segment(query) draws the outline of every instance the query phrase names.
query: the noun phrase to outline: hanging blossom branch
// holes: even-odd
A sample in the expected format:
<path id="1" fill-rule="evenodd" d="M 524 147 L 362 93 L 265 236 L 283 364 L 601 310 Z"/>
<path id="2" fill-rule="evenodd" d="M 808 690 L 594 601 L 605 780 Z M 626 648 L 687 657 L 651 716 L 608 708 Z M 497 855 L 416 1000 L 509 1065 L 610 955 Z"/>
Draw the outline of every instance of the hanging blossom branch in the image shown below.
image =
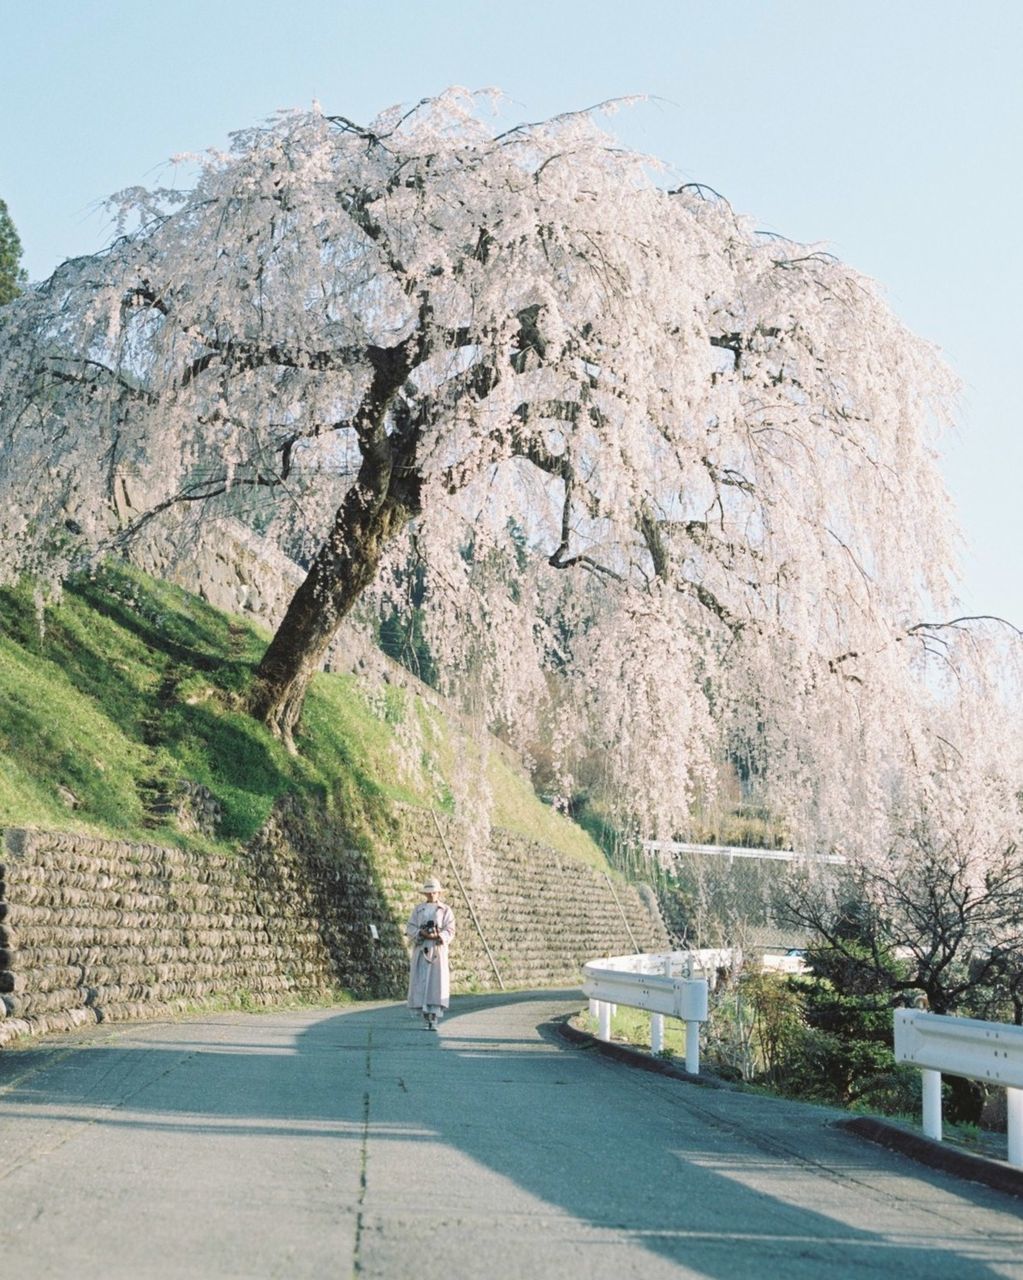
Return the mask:
<path id="1" fill-rule="evenodd" d="M 948 655 L 969 691 L 981 685 L 983 619 L 908 623 L 947 612 L 954 536 L 933 458 L 933 426 L 948 421 L 956 384 L 930 348 L 900 325 L 869 281 L 815 248 L 768 239 L 707 189 L 689 185 L 669 193 L 585 111 L 496 131 L 480 116 L 478 99 L 455 89 L 361 126 L 342 114 L 295 113 L 237 135 L 230 151 L 201 157 L 194 189 L 174 196 L 129 190 L 115 204 L 128 232 L 103 254 L 73 261 L 5 308 L 0 343 L 2 569 L 60 577 L 91 552 L 147 535 L 175 505 L 202 518 L 247 516 L 238 494 L 258 495 L 260 526 L 308 546 L 308 572 L 255 674 L 249 709 L 292 746 L 308 684 L 353 609 L 372 618 L 384 576 L 414 540 L 439 667 L 474 672 L 494 723 L 536 722 L 549 695 L 573 707 L 580 742 L 602 715 L 610 764 L 635 789 L 633 814 L 684 831 L 696 792 L 728 791 L 733 742 L 754 742 L 776 812 L 834 842 L 838 825 L 866 842 L 888 822 L 874 777 L 923 779 L 948 755 L 935 736 L 921 737 L 930 690 L 916 660 L 922 646 Z M 976 627 L 977 646 L 942 646 L 939 637 Z M 135 502 L 126 515 L 111 491 L 127 475 Z M 970 759 L 953 726 L 940 732 Z"/>

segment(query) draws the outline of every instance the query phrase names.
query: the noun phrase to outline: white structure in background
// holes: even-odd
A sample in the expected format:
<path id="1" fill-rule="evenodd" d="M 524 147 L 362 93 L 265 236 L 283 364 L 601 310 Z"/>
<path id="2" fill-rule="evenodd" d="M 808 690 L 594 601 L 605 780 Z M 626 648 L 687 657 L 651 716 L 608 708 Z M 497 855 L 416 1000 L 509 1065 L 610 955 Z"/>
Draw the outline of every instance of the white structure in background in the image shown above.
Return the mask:
<path id="1" fill-rule="evenodd" d="M 791 975 L 799 975 L 809 972 L 804 953 L 801 949 L 792 949 L 781 955 L 765 952 L 760 957 L 761 968 L 766 971 Z"/>
<path id="2" fill-rule="evenodd" d="M 611 1018 L 615 1007 L 619 1004 L 651 1012 L 651 1050 L 657 1054 L 663 1050 L 664 1016 L 676 1017 L 686 1024 L 686 1069 L 692 1074 L 699 1074 L 699 1024 L 708 1017 L 708 988 L 715 981 L 719 969 L 732 967 L 732 951 L 707 950 L 675 952 L 661 955 L 643 954 L 595 959 L 584 966 L 583 990 L 590 1000 L 590 1010 L 598 1019 L 598 1039 L 611 1041 Z"/>
<path id="3" fill-rule="evenodd" d="M 1023 1168 L 1023 1027 L 958 1017 L 933 1014 L 911 1009 L 895 1010 L 894 1029 L 895 1057 L 897 1061 L 909 1063 L 921 1069 L 923 1089 L 923 1129 L 926 1136 L 938 1141 L 942 1139 L 941 1074 L 945 1073 L 1005 1087 L 1007 1092 L 1008 1130 L 1008 1161 L 1012 1165 Z"/>
<path id="4" fill-rule="evenodd" d="M 670 868 L 673 856 L 694 854 L 743 859 L 809 863 L 833 865 L 846 865 L 847 859 L 840 855 L 803 854 L 793 850 L 699 844 L 680 842 L 651 840 L 641 842 L 645 853 L 657 855 L 664 866 Z"/>

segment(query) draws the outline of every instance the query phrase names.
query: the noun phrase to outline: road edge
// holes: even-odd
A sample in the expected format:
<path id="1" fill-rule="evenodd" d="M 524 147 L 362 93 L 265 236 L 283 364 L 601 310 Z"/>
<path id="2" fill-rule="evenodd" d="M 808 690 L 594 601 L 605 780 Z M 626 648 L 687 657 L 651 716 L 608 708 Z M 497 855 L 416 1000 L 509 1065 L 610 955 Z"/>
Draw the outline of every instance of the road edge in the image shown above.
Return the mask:
<path id="1" fill-rule="evenodd" d="M 690 1073 L 669 1060 L 653 1056 L 636 1047 L 617 1042 L 607 1042 L 571 1024 L 572 1014 L 564 1014 L 552 1019 L 548 1026 L 562 1038 L 579 1047 L 597 1050 L 600 1054 L 641 1070 L 676 1079 L 710 1089 L 735 1090 L 736 1086 L 712 1076 Z"/>
<path id="2" fill-rule="evenodd" d="M 836 1126 L 861 1138 L 902 1154 L 926 1166 L 968 1181 L 979 1183 L 1018 1198 L 1023 1198 L 1023 1170 L 994 1159 L 963 1151 L 906 1130 L 897 1125 L 870 1117 L 858 1116 L 837 1121 Z"/>
<path id="3" fill-rule="evenodd" d="M 991 1158 L 969 1153 L 911 1132 L 894 1124 L 870 1117 L 854 1116 L 833 1121 L 835 1127 L 903 1155 L 923 1165 L 970 1182 L 978 1183 L 1023 1200 L 1023 1170 Z M 596 1051 L 602 1055 L 635 1068 L 711 1089 L 741 1091 L 741 1086 L 709 1076 L 692 1074 L 664 1059 L 658 1058 L 635 1047 L 615 1042 L 607 1042 L 571 1024 L 572 1013 L 556 1017 L 547 1025 L 561 1038 L 578 1047 Z"/>

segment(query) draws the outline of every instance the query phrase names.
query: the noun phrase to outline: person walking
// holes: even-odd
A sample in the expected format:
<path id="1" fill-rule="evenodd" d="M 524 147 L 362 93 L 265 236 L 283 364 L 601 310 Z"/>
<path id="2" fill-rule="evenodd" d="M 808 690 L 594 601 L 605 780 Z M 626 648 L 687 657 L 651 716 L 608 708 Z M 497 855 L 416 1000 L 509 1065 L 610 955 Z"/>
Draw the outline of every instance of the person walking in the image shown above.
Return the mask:
<path id="1" fill-rule="evenodd" d="M 438 880 L 431 877 L 421 887 L 426 900 L 415 907 L 406 926 L 406 934 L 412 945 L 408 999 L 409 1009 L 423 1015 L 426 1030 L 436 1031 L 436 1024 L 449 1004 L 449 975 L 448 948 L 455 935 L 455 919 L 451 907 L 440 900 L 442 889 Z"/>

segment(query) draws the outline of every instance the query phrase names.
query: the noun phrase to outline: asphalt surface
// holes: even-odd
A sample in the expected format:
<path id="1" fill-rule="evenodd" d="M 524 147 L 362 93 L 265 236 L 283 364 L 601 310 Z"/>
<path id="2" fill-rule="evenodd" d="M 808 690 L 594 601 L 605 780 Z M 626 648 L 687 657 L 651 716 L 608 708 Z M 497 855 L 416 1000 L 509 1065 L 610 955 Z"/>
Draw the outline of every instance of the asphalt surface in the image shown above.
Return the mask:
<path id="1" fill-rule="evenodd" d="M 582 1003 L 574 992 L 457 998 L 438 1035 L 425 1032 L 395 1003 L 257 1015 L 216 1015 L 197 1020 L 103 1029 L 0 1054 L 0 1275 L 61 1278 L 370 1277 L 457 1280 L 461 1277 L 703 1277 L 718 1280 L 829 1277 L 1023 1278 L 1023 1201 L 937 1173 L 833 1128 L 833 1111 L 657 1078 L 563 1043 L 545 1024 Z"/>

